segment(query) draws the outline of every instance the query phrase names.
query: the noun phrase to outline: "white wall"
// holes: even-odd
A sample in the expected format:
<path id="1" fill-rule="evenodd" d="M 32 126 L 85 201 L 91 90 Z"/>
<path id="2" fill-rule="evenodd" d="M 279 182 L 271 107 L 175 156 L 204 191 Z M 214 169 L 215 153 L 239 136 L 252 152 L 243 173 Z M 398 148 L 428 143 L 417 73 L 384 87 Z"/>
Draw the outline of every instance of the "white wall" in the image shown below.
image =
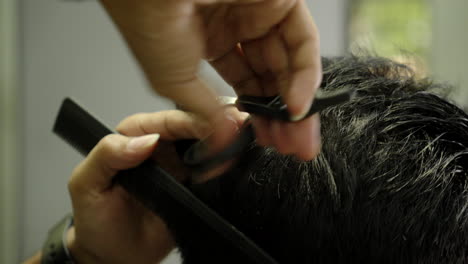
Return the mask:
<path id="1" fill-rule="evenodd" d="M 71 209 L 66 185 L 71 169 L 82 159 L 76 152 L 50 132 L 60 101 L 66 96 L 72 96 L 94 114 L 111 126 L 115 126 L 120 119 L 132 113 L 144 111 L 155 111 L 168 108 L 172 105 L 157 97 L 149 91 L 137 67 L 105 13 L 95 1 L 21 0 L 21 53 L 23 58 L 21 63 L 23 120 L 22 125 L 24 147 L 21 151 L 24 168 L 23 180 L 24 184 L 20 189 L 23 199 L 22 210 L 20 255 L 23 259 L 39 249 L 50 226 Z M 322 33 L 322 49 L 324 54 L 335 55 L 342 53 L 344 49 L 344 7 L 341 0 L 316 0 L 309 2 Z M 173 264 L 178 260 L 171 260 Z"/>
<path id="2" fill-rule="evenodd" d="M 332 56 L 343 55 L 347 48 L 347 27 L 348 11 L 347 9 L 349 0 L 307 0 L 307 3 L 312 14 L 319 29 L 321 41 L 321 54 L 325 56 Z"/>
<path id="3" fill-rule="evenodd" d="M 23 154 L 24 170 L 24 185 L 21 190 L 23 194 L 22 241 L 21 256 L 26 257 L 39 249 L 50 226 L 71 208 L 66 186 L 71 170 L 82 158 L 75 151 L 52 134 L 51 129 L 58 108 L 64 96 L 72 96 L 112 127 L 121 119 L 131 113 L 142 111 L 155 111 L 168 108 L 170 104 L 154 96 L 149 90 L 114 28 L 96 1 L 48 1 L 24 0 L 21 6 L 22 62 L 21 66 L 23 95 L 22 102 L 24 114 L 23 118 L 24 142 Z"/>
<path id="4" fill-rule="evenodd" d="M 432 66 L 433 71 L 437 79 L 447 81 L 457 86 L 457 90 L 453 93 L 453 99 L 468 110 L 468 33 L 467 29 L 468 23 L 468 18 L 466 13 L 468 10 L 468 1 L 464 0 L 432 0 L 433 4 L 433 41 Z"/>
<path id="5" fill-rule="evenodd" d="M 18 206 L 20 197 L 17 192 L 20 183 L 18 162 L 18 135 L 19 127 L 17 97 L 18 93 L 17 89 L 16 68 L 17 57 L 16 50 L 17 41 L 16 36 L 16 4 L 15 0 L 0 0 L 0 235 L 0 263 L 15 263 L 18 256 L 19 229 L 18 218 L 20 212 Z"/>

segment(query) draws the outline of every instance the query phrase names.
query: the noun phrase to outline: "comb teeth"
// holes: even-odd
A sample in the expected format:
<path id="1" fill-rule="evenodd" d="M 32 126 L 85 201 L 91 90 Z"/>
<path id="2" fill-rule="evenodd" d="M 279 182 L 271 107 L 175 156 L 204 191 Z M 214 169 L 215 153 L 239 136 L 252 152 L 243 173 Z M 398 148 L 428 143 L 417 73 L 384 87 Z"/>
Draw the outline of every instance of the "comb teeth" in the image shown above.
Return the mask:
<path id="1" fill-rule="evenodd" d="M 53 128 L 53 132 L 60 136 L 60 137 L 66 141 L 82 154 L 86 156 L 99 141 L 100 139 L 109 134 L 113 133 L 110 129 L 106 127 L 95 118 L 87 112 L 76 103 L 69 98 L 65 98 L 63 102 Z"/>

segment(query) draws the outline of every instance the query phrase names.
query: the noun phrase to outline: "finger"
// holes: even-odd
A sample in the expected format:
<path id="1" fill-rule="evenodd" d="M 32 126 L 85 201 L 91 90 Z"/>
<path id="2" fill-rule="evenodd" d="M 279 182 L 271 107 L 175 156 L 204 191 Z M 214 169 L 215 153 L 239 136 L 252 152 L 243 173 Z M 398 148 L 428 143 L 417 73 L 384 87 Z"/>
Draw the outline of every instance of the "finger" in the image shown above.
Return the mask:
<path id="1" fill-rule="evenodd" d="M 244 89 L 240 89 L 244 87 L 234 87 L 234 89 L 238 95 L 243 95 L 268 96 L 273 95 L 278 93 L 275 86 L 273 75 L 264 59 L 264 54 L 265 38 L 261 38 L 251 41 L 242 44 L 242 48 L 244 55 L 245 60 L 256 76 L 259 86 L 254 89 L 250 88 Z"/>
<path id="2" fill-rule="evenodd" d="M 289 78 L 290 78 L 288 66 L 289 62 L 286 46 L 276 28 L 272 28 L 268 34 L 261 39 L 249 42 L 242 45 L 245 54 L 245 58 L 251 68 L 255 73 L 261 85 L 261 92 L 255 91 L 239 91 L 243 94 L 268 96 L 277 95 L 279 91 L 284 90 L 289 86 Z"/>
<path id="3" fill-rule="evenodd" d="M 242 4 L 246 4 L 258 2 L 264 1 L 266 0 L 194 0 L 192 1 L 198 4 L 206 4 L 223 3 L 231 3 Z"/>
<path id="4" fill-rule="evenodd" d="M 305 161 L 310 160 L 316 157 L 319 153 L 321 148 L 320 125 L 320 118 L 318 114 L 316 114 L 311 117 L 300 122 L 294 123 L 290 123 L 287 128 L 289 136 L 292 140 L 292 144 L 296 146 L 295 156 L 300 159 Z"/>
<path id="5" fill-rule="evenodd" d="M 208 36 L 205 54 L 208 59 L 217 59 L 229 52 L 237 43 L 242 43 L 260 38 L 268 33 L 274 24 L 276 25 L 282 21 L 297 0 L 266 0 L 247 2 L 243 5 L 236 1 L 230 5 L 221 5 L 216 8 L 214 12 L 208 12 L 208 16 L 204 14 L 206 36 Z"/>
<path id="6" fill-rule="evenodd" d="M 272 126 L 272 130 L 273 144 L 278 151 L 279 152 L 285 154 L 295 154 L 295 156 L 302 160 L 310 160 L 316 157 L 320 151 L 321 144 L 320 133 L 320 122 L 319 117 L 317 114 L 300 122 L 292 123 L 281 123 L 277 121 Z"/>
<path id="7" fill-rule="evenodd" d="M 206 119 L 204 119 L 197 115 L 178 110 L 171 110 L 152 113 L 139 113 L 126 118 L 117 126 L 116 130 L 120 133 L 129 136 L 139 136 L 154 133 L 160 134 L 162 139 L 171 141 L 181 139 L 189 139 L 196 138 L 200 139 L 206 137 L 212 131 L 211 126 Z"/>
<path id="8" fill-rule="evenodd" d="M 255 131 L 256 139 L 256 143 L 260 146 L 270 146 L 274 143 L 273 142 L 271 131 L 271 121 L 267 119 L 260 117 L 256 116 L 252 116 L 252 123 Z"/>
<path id="9" fill-rule="evenodd" d="M 240 46 L 236 44 L 236 47 L 229 52 L 223 56 L 217 59 L 210 62 L 213 67 L 227 83 L 233 87 L 237 94 L 253 93 L 251 91 L 260 91 L 260 86 L 257 79 L 255 74 L 249 66 L 244 57 L 244 55 Z"/>
<path id="10" fill-rule="evenodd" d="M 289 124 L 275 120 L 271 122 L 271 137 L 273 142 L 272 143 L 273 145 L 279 153 L 287 155 L 288 154 L 293 154 L 296 147 L 297 148 L 298 147 L 291 144 L 292 142 L 292 138 L 290 138 L 289 131 L 283 128 Z"/>
<path id="11" fill-rule="evenodd" d="M 245 121 L 249 116 L 250 115 L 246 112 L 239 111 L 239 109 L 235 106 L 230 106 L 225 109 L 226 115 L 231 116 L 235 121 L 240 128 L 244 123 Z"/>
<path id="12" fill-rule="evenodd" d="M 276 29 L 272 29 L 270 33 L 264 40 L 262 52 L 262 57 L 264 58 L 264 62 L 269 71 L 273 77 L 270 83 L 266 83 L 263 85 L 264 89 L 264 94 L 269 95 L 276 95 L 279 91 L 283 91 L 289 87 L 289 77 L 290 79 L 289 68 L 288 53 L 284 42 Z"/>
<path id="13" fill-rule="evenodd" d="M 258 39 L 254 40 L 244 43 L 242 43 L 242 49 L 244 53 L 246 61 L 257 76 L 261 76 L 265 74 L 268 70 L 268 66 L 267 68 L 265 61 L 264 63 L 262 48 L 263 44 L 263 38 Z M 260 90 L 259 93 L 253 93 L 250 95 L 261 95 Z"/>
<path id="14" fill-rule="evenodd" d="M 207 137 L 212 131 L 211 125 L 204 119 L 197 115 L 191 113 L 178 110 L 170 110 L 151 113 L 139 113 L 128 117 L 121 121 L 117 127 L 116 130 L 120 133 L 127 136 L 138 136 L 155 133 L 160 134 L 162 139 L 171 141 L 181 139 L 201 139 Z M 231 116 L 237 123 L 240 127 L 248 116 L 248 113 L 239 111 L 236 107 L 232 106 L 225 108 L 226 115 Z"/>
<path id="15" fill-rule="evenodd" d="M 198 67 L 205 49 L 201 22 L 200 18 L 196 13 L 194 4 L 189 1 L 153 1 L 149 0 L 143 1 L 106 1 L 105 6 L 115 21 L 149 81 L 152 87 L 158 94 L 171 100 L 191 111 L 210 119 L 220 106 L 216 101 L 216 93 L 205 84 L 201 79 L 197 77 Z"/>
<path id="16" fill-rule="evenodd" d="M 112 179 L 119 170 L 123 170 L 135 167 L 141 163 L 149 157 L 153 151 L 159 138 L 159 134 L 153 134 L 140 137 L 129 138 L 118 134 L 113 134 L 105 137 L 97 144 L 83 162 L 80 163 L 75 169 L 70 180 L 69 185 L 70 193 L 73 195 L 80 192 L 93 192 L 97 194 L 107 190 L 111 185 Z"/>
<path id="17" fill-rule="evenodd" d="M 210 122 L 216 121 L 216 116 L 212 113 L 218 113 L 222 106 L 218 102 L 216 93 L 206 85 L 204 81 L 197 77 L 193 77 L 195 78 L 178 84 L 174 87 L 167 86 L 163 89 L 158 90 L 159 94 L 170 99 L 175 102 L 185 110 L 199 115 Z"/>
<path id="18" fill-rule="evenodd" d="M 291 0 L 270 0 L 266 1 L 261 1 L 257 3 L 253 3 L 248 5 L 238 5 L 231 8 L 229 15 L 227 18 L 230 26 L 231 24 L 234 28 L 234 32 L 235 38 L 241 42 L 245 42 L 251 40 L 264 36 L 271 30 L 272 26 L 279 24 L 288 14 L 296 3 L 303 1 Z"/>
<path id="19" fill-rule="evenodd" d="M 288 58 L 285 45 L 276 30 L 272 29 L 270 34 L 263 38 L 242 44 L 242 46 L 238 46 L 224 56 L 210 63 L 225 80 L 229 84 L 233 87 L 237 94 L 241 95 L 243 94 L 268 96 L 277 94 L 281 87 L 287 87 L 289 83 L 288 64 Z"/>
<path id="20" fill-rule="evenodd" d="M 211 179 L 222 174 L 224 172 L 231 167 L 235 160 L 236 159 L 232 159 L 221 164 L 207 171 L 200 174 L 197 173 L 192 175 L 192 181 L 195 183 L 200 183 Z M 249 115 L 249 114 L 245 112 L 240 112 L 235 106 L 230 106 L 225 109 L 226 115 L 232 117 L 231 122 L 225 125 L 225 127 L 230 127 L 235 133 L 239 133 L 239 127 L 241 127 Z M 221 144 L 218 142 L 226 142 L 232 140 L 232 138 L 220 133 L 216 134 L 211 135 L 207 140 L 209 143 L 209 147 L 207 155 L 210 155 L 219 152 L 221 148 L 225 146 L 225 144 Z M 220 139 L 219 136 L 224 137 L 224 139 Z"/>
<path id="21" fill-rule="evenodd" d="M 288 50 L 289 58 L 289 65 L 292 76 L 290 85 L 288 89 L 282 92 L 291 114 L 295 119 L 299 119 L 307 113 L 316 91 L 320 85 L 322 73 L 321 72 L 321 61 L 319 49 L 320 45 L 319 40 L 319 34 L 314 22 L 307 8 L 305 1 L 298 1 L 279 29 Z"/>

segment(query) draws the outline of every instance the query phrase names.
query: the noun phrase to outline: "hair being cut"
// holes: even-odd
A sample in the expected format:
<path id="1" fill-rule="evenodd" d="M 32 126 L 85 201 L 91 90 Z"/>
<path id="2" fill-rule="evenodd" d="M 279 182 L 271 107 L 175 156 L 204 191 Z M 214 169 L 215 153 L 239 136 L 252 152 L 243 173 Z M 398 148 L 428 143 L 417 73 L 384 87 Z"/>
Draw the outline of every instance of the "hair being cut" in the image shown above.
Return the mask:
<path id="1" fill-rule="evenodd" d="M 332 90 L 349 87 L 356 91 L 356 96 L 351 102 L 321 111 L 323 145 L 321 154 L 310 162 L 301 162 L 292 157 L 279 154 L 272 149 L 252 146 L 231 171 L 212 181 L 191 187 L 194 193 L 281 263 L 468 263 L 468 116 L 464 111 L 436 94 L 448 89 L 443 85 L 415 79 L 410 68 L 383 58 L 350 56 L 323 60 L 324 72 L 322 90 Z M 230 247 L 210 236 L 191 219 L 166 219 L 174 235 L 185 263 L 246 263 L 232 252 Z"/>

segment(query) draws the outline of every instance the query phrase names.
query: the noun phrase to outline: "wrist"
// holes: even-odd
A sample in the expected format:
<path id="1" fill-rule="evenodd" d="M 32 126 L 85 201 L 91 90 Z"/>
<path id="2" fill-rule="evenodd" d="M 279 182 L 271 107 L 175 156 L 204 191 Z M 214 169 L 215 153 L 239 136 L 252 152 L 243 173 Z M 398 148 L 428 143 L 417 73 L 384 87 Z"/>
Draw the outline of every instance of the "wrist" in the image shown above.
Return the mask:
<path id="1" fill-rule="evenodd" d="M 76 233 L 75 228 L 73 225 L 72 227 L 68 229 L 66 236 L 66 246 L 68 251 L 70 255 L 73 259 L 75 263 L 76 264 L 87 264 L 102 263 L 100 262 L 99 262 L 96 256 L 95 256 L 77 243 L 76 238 Z"/>
<path id="2" fill-rule="evenodd" d="M 73 217 L 71 214 L 67 214 L 48 231 L 47 238 L 43 245 L 41 253 L 41 264 L 64 263 L 73 264 L 74 262 L 69 253 L 66 240 L 68 231 L 73 225 Z"/>

